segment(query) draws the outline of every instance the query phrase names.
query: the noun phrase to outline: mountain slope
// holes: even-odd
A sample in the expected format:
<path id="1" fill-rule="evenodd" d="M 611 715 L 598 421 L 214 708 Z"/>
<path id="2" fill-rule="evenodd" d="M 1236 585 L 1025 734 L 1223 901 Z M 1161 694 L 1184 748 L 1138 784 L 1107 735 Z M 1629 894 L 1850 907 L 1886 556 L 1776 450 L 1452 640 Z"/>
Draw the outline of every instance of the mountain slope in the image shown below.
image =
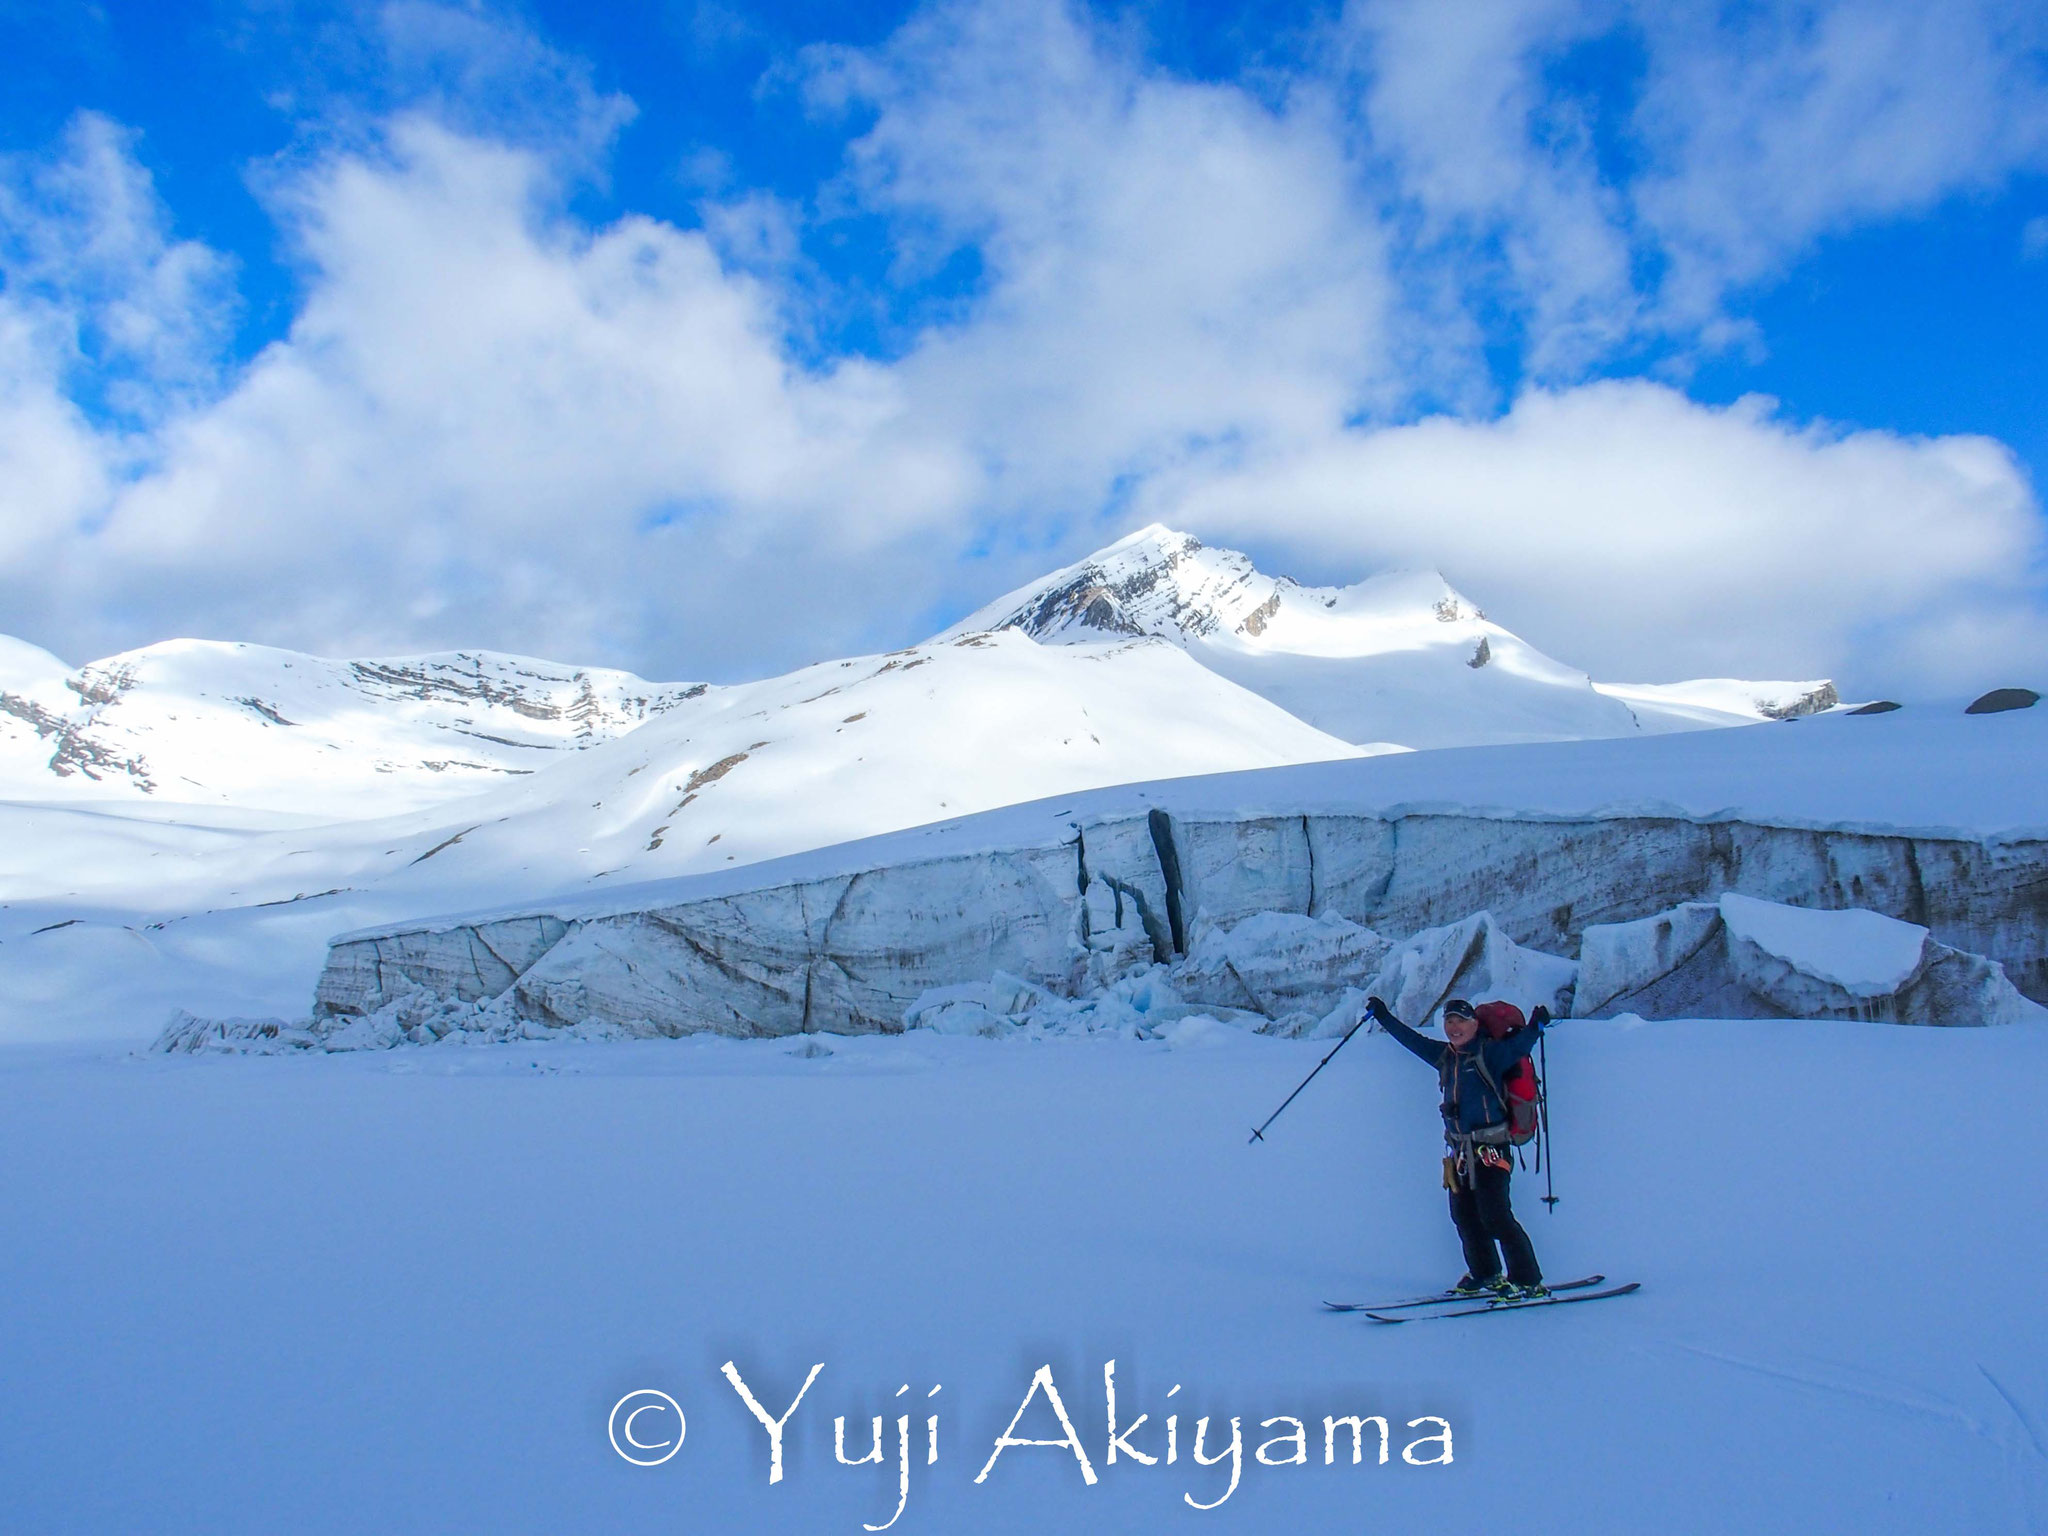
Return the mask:
<path id="1" fill-rule="evenodd" d="M 629 674 L 482 651 L 341 661 L 254 645 L 177 639 L 115 656 L 73 670 L 48 653 L 14 640 L 0 648 L 0 795 L 16 800 L 132 801 L 139 797 L 329 817 L 376 816 L 462 797 L 547 764 L 564 752 L 606 740 L 706 691 L 706 686 L 651 683 Z"/>
<path id="2" fill-rule="evenodd" d="M 759 683 L 710 690 L 673 706 L 639 729 L 463 799 L 396 816 L 315 826 L 304 818 L 165 804 L 139 794 L 122 804 L 0 805 L 0 1037 L 154 1026 L 179 1005 L 226 1012 L 288 1008 L 312 986 L 333 933 L 414 915 L 719 869 L 1050 795 L 1136 780 L 1362 756 L 1152 638 L 1090 648 L 1041 646 L 1021 635 L 1001 633 L 823 665 Z"/>
<path id="3" fill-rule="evenodd" d="M 152 806 L 148 821 L 102 809 L 0 806 L 0 822 L 15 829 L 0 869 L 11 897 L 127 900 L 145 890 L 170 906 L 284 899 L 323 886 L 375 887 L 397 905 L 522 890 L 537 894 L 611 876 L 636 880 L 730 866 L 1059 793 L 1136 780 L 1353 757 L 1361 750 L 1318 731 L 1193 663 L 1172 646 L 1147 638 L 1091 649 L 1040 646 L 1020 634 L 993 634 L 815 666 L 778 678 L 706 691 L 672 705 L 645 726 L 458 801 L 394 816 L 322 826 L 220 827 Z M 99 840 L 91 859 L 38 857 L 29 827 L 74 844 Z M 188 850 L 179 872 L 157 866 L 183 840 Z"/>
<path id="4" fill-rule="evenodd" d="M 1434 572 L 1389 572 L 1343 588 L 1318 588 L 1260 574 L 1249 558 L 1155 524 L 978 610 L 946 633 L 1015 628 L 1048 643 L 1089 644 L 1142 633 L 1170 639 L 1204 665 L 1343 740 L 1421 748 L 1595 738 L 1746 723 L 1834 703 L 1832 688 L 1818 682 L 1604 688 L 1498 626 Z"/>
<path id="5" fill-rule="evenodd" d="M 602 892 L 629 882 L 716 871 L 998 807 L 1120 784 L 1356 757 L 1402 745 L 1638 735 L 1661 718 L 1685 729 L 1761 718 L 1739 707 L 1767 684 L 1684 685 L 1606 692 L 1490 623 L 1435 575 L 1392 575 L 1333 591 L 1260 576 L 1245 558 L 1154 528 L 1004 600 L 935 641 L 888 655 L 836 660 L 751 684 L 686 686 L 481 652 L 380 661 L 332 661 L 259 647 L 173 641 L 76 669 L 19 642 L 0 647 L 0 1032 L 154 1028 L 171 1008 L 275 1012 L 306 996 L 332 934 L 435 912 Z"/>

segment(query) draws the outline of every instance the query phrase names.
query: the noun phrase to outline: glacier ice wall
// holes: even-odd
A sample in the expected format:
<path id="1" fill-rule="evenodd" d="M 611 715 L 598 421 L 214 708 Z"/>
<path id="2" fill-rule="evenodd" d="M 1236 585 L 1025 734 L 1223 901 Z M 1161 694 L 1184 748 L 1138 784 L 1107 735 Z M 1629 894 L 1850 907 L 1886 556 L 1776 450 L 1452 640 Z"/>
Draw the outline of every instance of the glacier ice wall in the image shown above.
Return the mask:
<path id="1" fill-rule="evenodd" d="M 935 989 L 985 980 L 996 971 L 1071 996 L 1132 967 L 1184 955 L 1204 924 L 1228 928 L 1259 912 L 1336 917 L 1398 941 L 1485 913 L 1503 938 L 1528 949 L 1572 957 L 1588 929 L 1653 917 L 1730 891 L 1803 908 L 1864 908 L 1929 928 L 1936 943 L 1998 962 L 2021 994 L 2048 998 L 2048 843 L 1856 832 L 1665 816 L 1495 817 L 1478 814 L 1188 816 L 1157 810 L 1078 823 L 1036 845 L 916 861 L 694 897 L 687 882 L 637 908 L 590 914 L 567 905 L 484 920 L 412 924 L 336 941 L 317 989 L 316 1016 L 366 1015 L 414 992 L 493 1006 L 540 1025 L 599 1024 L 661 1034 L 710 1031 L 746 1036 L 897 1031 L 910 1004 Z"/>

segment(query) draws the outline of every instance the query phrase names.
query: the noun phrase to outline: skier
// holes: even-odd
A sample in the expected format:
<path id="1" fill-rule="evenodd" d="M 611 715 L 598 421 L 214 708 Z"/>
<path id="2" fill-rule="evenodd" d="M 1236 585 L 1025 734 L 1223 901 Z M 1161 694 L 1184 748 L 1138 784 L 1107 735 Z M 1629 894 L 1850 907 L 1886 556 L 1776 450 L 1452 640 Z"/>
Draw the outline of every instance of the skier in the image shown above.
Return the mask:
<path id="1" fill-rule="evenodd" d="M 1507 1112 L 1500 1086 L 1508 1070 L 1530 1053 L 1550 1015 L 1539 1006 L 1525 1028 L 1520 1009 L 1506 1002 L 1489 1002 L 1476 1009 L 1461 998 L 1443 1004 L 1445 1042 L 1436 1041 L 1404 1025 L 1380 998 L 1368 998 L 1367 1011 L 1395 1040 L 1438 1070 L 1443 1095 L 1442 1112 L 1450 1155 L 1444 1159 L 1444 1182 L 1468 1269 L 1453 1290 L 1460 1295 L 1492 1295 L 1516 1301 L 1549 1296 L 1530 1240 L 1511 1210 L 1509 1186 L 1513 1165 Z M 1506 1274 L 1502 1274 L 1501 1252 L 1506 1255 Z"/>

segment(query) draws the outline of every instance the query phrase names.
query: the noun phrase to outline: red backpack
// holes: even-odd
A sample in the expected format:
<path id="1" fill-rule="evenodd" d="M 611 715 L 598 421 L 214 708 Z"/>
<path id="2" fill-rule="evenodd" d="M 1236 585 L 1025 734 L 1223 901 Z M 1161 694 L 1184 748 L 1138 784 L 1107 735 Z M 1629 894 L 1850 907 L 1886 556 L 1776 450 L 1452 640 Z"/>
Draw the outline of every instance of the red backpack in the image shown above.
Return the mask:
<path id="1" fill-rule="evenodd" d="M 1480 1053 L 1476 1059 L 1479 1072 L 1506 1108 L 1510 1144 L 1520 1146 L 1535 1140 L 1540 1124 L 1541 1085 L 1533 1059 L 1526 1055 L 1511 1066 L 1501 1082 L 1495 1082 Z M 1473 1015 L 1489 1039 L 1504 1039 L 1526 1025 L 1521 1009 L 1508 1002 L 1494 1001 L 1478 1005 Z"/>

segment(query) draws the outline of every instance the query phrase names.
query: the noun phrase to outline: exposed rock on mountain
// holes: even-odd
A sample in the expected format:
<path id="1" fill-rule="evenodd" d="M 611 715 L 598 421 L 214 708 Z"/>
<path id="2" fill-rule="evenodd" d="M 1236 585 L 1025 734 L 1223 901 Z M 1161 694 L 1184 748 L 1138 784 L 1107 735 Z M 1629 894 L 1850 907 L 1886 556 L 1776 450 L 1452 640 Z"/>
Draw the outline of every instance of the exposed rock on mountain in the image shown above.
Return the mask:
<path id="1" fill-rule="evenodd" d="M 1015 628 L 1045 643 L 1092 644 L 1112 635 L 1146 633 L 1178 644 L 1200 663 L 1343 740 L 1418 748 L 1617 736 L 1738 724 L 1815 712 L 1836 702 L 1826 682 L 1758 683 L 1726 680 L 1660 685 L 1595 685 L 1586 674 L 1553 660 L 1497 624 L 1435 572 L 1390 572 L 1344 588 L 1318 588 L 1263 574 L 1240 552 L 1206 547 L 1191 536 L 1155 524 L 980 609 L 947 634 Z"/>
<path id="2" fill-rule="evenodd" d="M 2030 708 L 2039 702 L 2040 695 L 2032 689 L 2010 687 L 1991 690 L 1971 703 L 1964 712 L 1974 715 L 1998 713 L 2016 709 Z"/>
<path id="3" fill-rule="evenodd" d="M 150 797 L 311 814 L 387 814 L 465 794 L 541 767 L 564 752 L 609 740 L 706 691 L 705 685 L 654 684 L 622 672 L 572 667 L 486 651 L 379 660 L 338 661 L 251 645 L 173 640 L 69 671 L 56 658 L 20 645 L 8 654 L 0 683 L 0 792 L 13 799 Z"/>

